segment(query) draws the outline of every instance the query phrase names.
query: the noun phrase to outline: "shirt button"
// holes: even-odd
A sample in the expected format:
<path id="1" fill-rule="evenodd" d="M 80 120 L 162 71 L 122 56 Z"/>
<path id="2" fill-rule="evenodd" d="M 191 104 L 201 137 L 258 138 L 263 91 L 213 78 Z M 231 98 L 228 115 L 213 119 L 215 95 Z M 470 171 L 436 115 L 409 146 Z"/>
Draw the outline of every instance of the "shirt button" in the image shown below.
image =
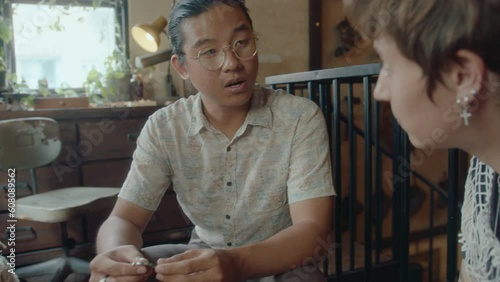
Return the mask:
<path id="1" fill-rule="evenodd" d="M 225 215 L 226 219 L 230 219 L 231 218 L 230 215 L 226 215 L 226 217 Z"/>
<path id="2" fill-rule="evenodd" d="M 229 242 L 228 241 L 227 246 L 231 247 L 233 245 L 231 244 L 233 243 Z"/>
<path id="3" fill-rule="evenodd" d="M 227 186 L 232 186 L 232 182 L 227 182 Z"/>
<path id="4" fill-rule="evenodd" d="M 230 152 L 231 151 L 231 147 L 229 145 L 227 148 L 227 152 Z"/>

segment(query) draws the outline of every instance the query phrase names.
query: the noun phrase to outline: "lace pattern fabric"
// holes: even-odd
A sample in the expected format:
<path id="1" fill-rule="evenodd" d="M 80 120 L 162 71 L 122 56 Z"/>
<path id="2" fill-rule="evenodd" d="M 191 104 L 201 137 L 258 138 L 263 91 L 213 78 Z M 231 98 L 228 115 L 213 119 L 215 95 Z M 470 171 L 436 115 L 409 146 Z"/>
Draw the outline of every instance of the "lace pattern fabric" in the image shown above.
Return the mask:
<path id="1" fill-rule="evenodd" d="M 459 235 L 461 239 L 463 256 L 464 263 L 470 276 L 479 282 L 494 281 L 500 281 L 500 243 L 494 231 L 497 227 L 492 227 L 492 215 L 498 213 L 496 206 L 492 208 L 492 197 L 493 187 L 498 188 L 498 178 L 494 179 L 495 172 L 493 169 L 476 158 L 472 158 L 465 187 L 465 195 L 462 210 L 462 234 Z"/>

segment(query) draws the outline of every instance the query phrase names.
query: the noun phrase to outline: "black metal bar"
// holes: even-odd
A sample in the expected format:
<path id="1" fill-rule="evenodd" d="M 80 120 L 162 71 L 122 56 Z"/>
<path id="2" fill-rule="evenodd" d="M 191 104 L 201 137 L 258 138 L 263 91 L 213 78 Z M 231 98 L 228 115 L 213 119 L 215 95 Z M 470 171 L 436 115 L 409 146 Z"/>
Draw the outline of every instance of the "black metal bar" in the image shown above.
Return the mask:
<path id="1" fill-rule="evenodd" d="M 400 234 L 402 222 L 400 217 L 401 213 L 401 188 L 402 184 L 399 180 L 401 176 L 400 175 L 399 168 L 402 166 L 401 159 L 397 157 L 401 154 L 401 138 L 402 130 L 394 117 L 392 121 L 393 123 L 393 157 L 392 159 L 393 163 L 392 174 L 393 204 L 393 218 L 392 227 L 393 239 L 392 241 L 393 245 L 392 250 L 393 254 L 393 258 L 397 261 L 401 268 L 401 263 L 400 259 L 401 255 L 400 244 Z"/>
<path id="2" fill-rule="evenodd" d="M 371 142 L 372 134 L 371 115 L 372 117 L 371 96 L 371 82 L 370 77 L 363 77 L 364 109 L 364 127 L 365 131 L 364 150 L 364 163 L 365 185 L 365 191 L 364 195 L 365 203 L 365 270 L 365 281 L 372 281 L 371 270 L 372 272 L 372 225 L 371 221 L 372 215 L 372 206 L 371 202 L 372 194 L 372 147 Z"/>
<path id="3" fill-rule="evenodd" d="M 338 79 L 334 79 L 332 82 L 333 94 L 333 157 L 334 183 L 337 193 L 335 209 L 335 238 L 336 250 L 335 255 L 336 259 L 335 264 L 335 273 L 338 282 L 340 282 L 342 278 L 342 241 L 341 234 L 342 236 L 340 225 L 342 217 L 342 205 L 341 172 L 341 139 L 340 124 L 341 120 L 340 118 L 341 114 L 340 103 L 340 83 Z"/>
<path id="4" fill-rule="evenodd" d="M 332 136 L 332 108 L 330 96 L 331 94 L 331 90 L 330 92 L 331 85 L 322 83 L 318 84 L 319 90 L 319 105 L 324 115 L 327 127 L 328 132 L 328 136 Z M 330 149 L 332 149 L 331 144 L 330 145 Z M 336 136 L 333 137 L 336 138 Z"/>
<path id="5" fill-rule="evenodd" d="M 310 101 L 315 101 L 314 96 L 314 91 L 313 82 L 311 81 L 307 83 L 308 91 L 308 99 L 312 100 Z"/>
<path id="6" fill-rule="evenodd" d="M 330 118 L 325 110 L 326 99 L 326 95 L 324 86 L 321 84 L 318 85 L 319 97 L 319 106 L 322 111 L 325 118 L 325 120 L 327 124 L 328 136 L 332 136 L 331 133 L 329 124 L 331 124 Z M 325 260 L 324 269 L 325 269 L 325 273 L 327 276 L 329 272 L 328 265 Z M 329 144 L 329 145 L 331 149 L 331 144 Z M 288 83 L 287 86 L 288 88 Z"/>
<path id="7" fill-rule="evenodd" d="M 457 215 L 458 209 L 457 193 L 458 181 L 458 155 L 459 153 L 457 149 L 449 149 L 448 166 L 448 209 L 447 250 L 447 274 L 446 272 L 447 281 L 455 281 L 457 270 L 457 237 L 458 223 Z"/>
<path id="8" fill-rule="evenodd" d="M 400 262 L 401 260 L 401 276 L 400 281 L 409 281 L 409 219 L 409 202 L 410 177 L 411 173 L 409 159 L 409 141 L 406 133 L 401 135 L 403 164 L 407 171 L 404 171 L 402 177 L 403 175 L 401 190 L 401 218 L 402 226 L 400 235 L 401 237 L 400 245 L 401 251 Z"/>
<path id="9" fill-rule="evenodd" d="M 428 257 L 429 264 L 429 268 L 428 273 L 429 271 L 429 276 L 428 281 L 433 281 L 433 249 L 434 229 L 434 200 L 435 194 L 434 190 L 431 189 L 430 194 L 430 213 L 429 220 L 430 218 L 429 239 L 429 259 Z"/>
<path id="10" fill-rule="evenodd" d="M 382 153 L 380 149 L 380 106 L 378 102 L 374 102 L 374 133 L 375 161 L 375 193 L 376 197 L 375 206 L 376 217 L 375 224 L 375 244 L 376 254 L 375 258 L 376 264 L 380 264 L 380 260 L 382 249 L 382 197 L 383 193 L 382 186 Z"/>
<path id="11" fill-rule="evenodd" d="M 328 106 L 326 94 L 327 95 L 325 87 L 321 84 L 318 85 L 319 95 L 319 99 L 318 104 L 324 115 L 327 126 L 328 135 L 330 138 L 329 146 L 331 151 L 332 147 L 331 140 L 332 135 L 331 134 L 331 109 L 329 112 L 327 109 Z M 313 82 L 308 82 L 308 95 L 310 100 L 314 101 L 313 96 L 314 98 L 314 86 Z M 329 276 L 329 260 L 328 258 L 324 260 L 323 267 L 325 276 Z M 336 223 L 338 217 L 335 213 L 335 218 L 332 224 L 337 229 Z M 331 154 L 331 160 L 332 164 L 335 162 Z"/>
<path id="12" fill-rule="evenodd" d="M 287 93 L 295 95 L 295 83 L 287 83 L 286 86 L 286 91 Z"/>
<path id="13" fill-rule="evenodd" d="M 348 94 L 347 98 L 348 106 L 348 114 L 347 121 L 349 144 L 349 157 L 350 161 L 349 172 L 349 228 L 350 235 L 349 250 L 349 269 L 354 271 L 355 265 L 355 259 L 354 240 L 356 237 L 356 210 L 357 188 L 357 150 L 356 133 L 354 130 L 354 121 L 353 98 L 353 87 L 352 83 L 348 83 Z"/>

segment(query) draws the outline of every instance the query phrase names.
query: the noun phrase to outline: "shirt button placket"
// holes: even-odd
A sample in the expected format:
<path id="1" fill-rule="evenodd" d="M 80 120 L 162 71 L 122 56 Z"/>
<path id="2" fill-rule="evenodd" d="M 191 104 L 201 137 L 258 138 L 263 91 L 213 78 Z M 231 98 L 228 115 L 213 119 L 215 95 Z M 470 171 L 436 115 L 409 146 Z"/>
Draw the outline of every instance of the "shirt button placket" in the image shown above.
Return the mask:
<path id="1" fill-rule="evenodd" d="M 233 223 L 231 219 L 232 218 L 230 214 L 232 205 L 231 203 L 237 200 L 234 198 L 235 192 L 234 194 L 233 177 L 233 172 L 235 168 L 235 161 L 236 157 L 234 151 L 232 147 L 228 145 L 226 148 L 226 166 L 225 185 L 224 190 L 226 191 L 225 196 L 227 201 L 225 217 L 224 222 L 225 220 L 224 229 L 224 238 L 226 238 L 226 246 L 229 247 L 233 246 L 233 235 L 232 231 L 233 229 L 232 225 Z"/>

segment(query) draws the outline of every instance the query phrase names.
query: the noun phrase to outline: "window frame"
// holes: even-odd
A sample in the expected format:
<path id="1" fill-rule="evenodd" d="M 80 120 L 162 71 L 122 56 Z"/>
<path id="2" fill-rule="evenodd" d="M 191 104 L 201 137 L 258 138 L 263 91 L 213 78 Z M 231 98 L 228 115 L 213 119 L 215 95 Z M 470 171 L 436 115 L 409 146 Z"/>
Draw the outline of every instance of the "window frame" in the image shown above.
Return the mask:
<path id="1" fill-rule="evenodd" d="M 130 58 L 130 52 L 128 30 L 129 30 L 128 15 L 128 0 L 44 0 L 5 0 L 2 8 L 3 16 L 0 12 L 0 17 L 4 17 L 9 24 L 12 32 L 12 4 L 38 4 L 42 3 L 48 5 L 52 4 L 63 5 L 75 5 L 81 7 L 93 7 L 96 3 L 100 7 L 114 7 L 116 15 L 116 22 L 115 22 L 120 30 L 119 37 L 115 34 L 115 39 L 118 47 L 125 55 L 128 61 Z M 12 34 L 12 39 L 8 44 L 4 44 L 0 39 L 0 44 L 3 45 L 4 53 L 4 58 L 6 65 L 7 72 L 16 73 L 15 50 L 14 46 L 15 38 L 14 34 Z M 76 88 L 70 88 L 80 95 L 85 93 L 83 86 Z M 54 90 L 56 88 L 50 88 L 50 90 Z"/>

